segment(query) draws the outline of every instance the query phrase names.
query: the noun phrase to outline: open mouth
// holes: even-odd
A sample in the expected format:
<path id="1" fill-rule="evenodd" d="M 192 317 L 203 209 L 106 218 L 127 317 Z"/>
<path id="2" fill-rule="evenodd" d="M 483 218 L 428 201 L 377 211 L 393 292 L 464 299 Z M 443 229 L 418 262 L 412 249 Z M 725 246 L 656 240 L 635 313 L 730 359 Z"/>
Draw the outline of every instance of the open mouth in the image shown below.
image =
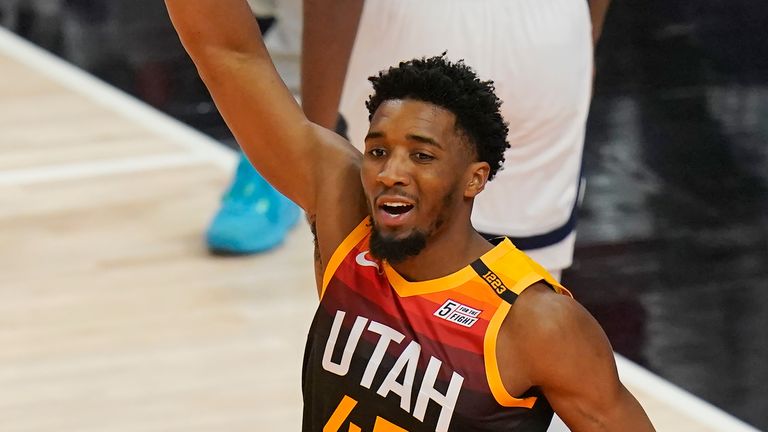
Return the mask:
<path id="1" fill-rule="evenodd" d="M 415 207 L 411 204 L 403 203 L 384 203 L 379 206 L 381 210 L 393 216 L 403 215 Z"/>
<path id="2" fill-rule="evenodd" d="M 378 223 L 382 226 L 386 226 L 393 229 L 397 227 L 401 227 L 411 222 L 415 213 L 415 203 L 408 199 L 401 197 L 391 196 L 389 197 L 380 197 L 377 201 L 376 211 L 377 215 L 376 218 Z"/>

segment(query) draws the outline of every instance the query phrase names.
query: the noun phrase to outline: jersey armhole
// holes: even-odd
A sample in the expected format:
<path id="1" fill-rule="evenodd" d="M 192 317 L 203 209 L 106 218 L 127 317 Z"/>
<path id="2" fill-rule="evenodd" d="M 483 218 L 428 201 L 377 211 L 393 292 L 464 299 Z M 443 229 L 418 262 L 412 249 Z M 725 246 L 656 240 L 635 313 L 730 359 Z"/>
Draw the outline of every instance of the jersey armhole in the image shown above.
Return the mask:
<path id="1" fill-rule="evenodd" d="M 484 360 L 486 372 L 486 377 L 489 387 L 494 398 L 501 406 L 508 407 L 532 408 L 536 402 L 538 398 L 534 396 L 521 399 L 511 396 L 503 384 L 497 360 L 496 351 L 497 348 L 496 343 L 501 325 L 506 317 L 512 305 L 506 301 L 502 301 L 493 316 L 486 331 L 484 338 Z"/>
<path id="2" fill-rule="evenodd" d="M 521 399 L 510 395 L 504 386 L 502 380 L 496 354 L 496 343 L 501 326 L 513 304 L 502 297 L 502 301 L 490 321 L 484 339 L 484 357 L 487 381 L 495 400 L 501 405 L 507 407 L 515 407 L 532 408 L 537 401 L 537 397 L 533 396 Z M 514 294 L 519 295 L 527 288 L 539 282 L 545 283 L 557 293 L 573 297 L 571 293 L 546 272 L 542 273 L 531 271 L 516 282 L 510 289 Z"/>
<path id="3" fill-rule="evenodd" d="M 322 286 L 319 296 L 321 300 L 323 296 L 332 276 L 333 276 L 343 260 L 349 253 L 369 232 L 369 219 L 371 218 L 367 217 L 353 229 L 336 249 L 333 253 L 324 271 Z"/>

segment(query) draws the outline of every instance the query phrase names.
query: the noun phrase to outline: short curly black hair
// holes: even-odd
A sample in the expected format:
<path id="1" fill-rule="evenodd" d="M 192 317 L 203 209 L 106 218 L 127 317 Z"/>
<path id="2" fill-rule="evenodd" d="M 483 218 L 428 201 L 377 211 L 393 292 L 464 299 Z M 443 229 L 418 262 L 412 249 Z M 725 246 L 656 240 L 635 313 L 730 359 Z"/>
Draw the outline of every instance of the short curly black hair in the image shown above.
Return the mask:
<path id="1" fill-rule="evenodd" d="M 456 117 L 456 125 L 469 139 L 474 147 L 478 160 L 487 162 L 490 166 L 489 180 L 493 178 L 502 165 L 505 151 L 509 146 L 507 139 L 508 127 L 500 112 L 501 100 L 495 95 L 495 88 L 492 81 L 481 81 L 475 72 L 461 60 L 454 62 L 449 61 L 444 53 L 438 56 L 407 61 L 369 78 L 373 85 L 374 93 L 366 103 L 370 119 L 382 103 L 389 100 L 410 99 L 426 102 L 439 106 L 453 113 Z"/>

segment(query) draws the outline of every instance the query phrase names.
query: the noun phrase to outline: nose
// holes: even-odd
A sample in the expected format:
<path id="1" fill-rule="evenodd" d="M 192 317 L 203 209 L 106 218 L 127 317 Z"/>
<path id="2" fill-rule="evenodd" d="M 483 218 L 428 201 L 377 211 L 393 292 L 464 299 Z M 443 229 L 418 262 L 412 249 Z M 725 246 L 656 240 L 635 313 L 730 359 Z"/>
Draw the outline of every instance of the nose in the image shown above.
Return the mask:
<path id="1" fill-rule="evenodd" d="M 377 181 L 387 187 L 400 186 L 407 186 L 410 182 L 410 177 L 408 169 L 408 158 L 401 155 L 393 154 L 382 164 L 377 176 Z"/>

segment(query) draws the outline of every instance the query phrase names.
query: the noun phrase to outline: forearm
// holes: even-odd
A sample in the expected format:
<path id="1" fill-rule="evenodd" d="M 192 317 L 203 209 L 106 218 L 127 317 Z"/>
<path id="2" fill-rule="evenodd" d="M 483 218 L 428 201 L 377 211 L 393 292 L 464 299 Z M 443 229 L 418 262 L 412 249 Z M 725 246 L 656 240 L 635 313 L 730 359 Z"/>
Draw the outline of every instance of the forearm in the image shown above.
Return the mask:
<path id="1" fill-rule="evenodd" d="M 243 52 L 256 53 L 260 55 L 268 55 L 263 45 L 257 24 L 246 1 L 242 0 L 166 0 L 165 2 L 172 22 L 185 48 L 193 59 L 197 60 L 204 55 L 207 49 L 229 50 L 237 52 Z"/>
<path id="2" fill-rule="evenodd" d="M 631 432 L 651 432 L 655 430 L 643 408 L 630 392 L 621 384 L 617 382 L 614 389 L 601 389 L 600 394 L 591 394 L 587 391 L 562 393 L 549 391 L 548 399 L 556 412 L 572 432 L 610 432 L 614 431 Z"/>
<path id="3" fill-rule="evenodd" d="M 605 19 L 611 0 L 589 0 L 591 21 L 592 23 L 592 29 L 593 43 L 597 44 L 602 33 L 603 26 Z"/>
<path id="4" fill-rule="evenodd" d="M 304 0 L 304 25 L 302 45 L 302 103 L 304 111 L 310 120 L 329 129 L 335 129 L 343 85 L 363 6 L 364 0 Z"/>
<path id="5" fill-rule="evenodd" d="M 620 430 L 628 432 L 653 432 L 655 430 L 648 416 L 640 404 L 632 394 L 622 385 L 621 387 L 618 405 L 612 419 L 612 425 L 606 430 Z"/>

